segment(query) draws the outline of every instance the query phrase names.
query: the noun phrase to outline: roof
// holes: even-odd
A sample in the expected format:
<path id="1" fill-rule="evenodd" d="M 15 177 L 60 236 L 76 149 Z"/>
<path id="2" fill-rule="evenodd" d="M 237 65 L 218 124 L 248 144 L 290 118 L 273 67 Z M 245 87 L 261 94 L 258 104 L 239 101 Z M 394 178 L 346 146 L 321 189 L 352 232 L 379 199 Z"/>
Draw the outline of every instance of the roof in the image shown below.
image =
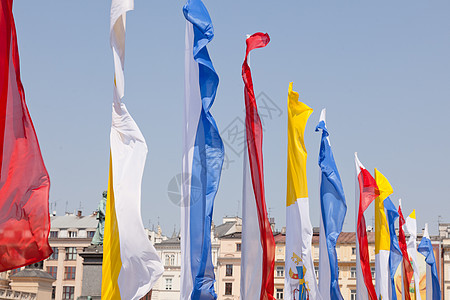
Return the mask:
<path id="1" fill-rule="evenodd" d="M 38 278 L 42 278 L 55 280 L 55 278 L 53 277 L 48 273 L 42 270 L 38 269 L 28 269 L 26 268 L 11 276 L 11 278 L 31 277 Z"/>
<path id="2" fill-rule="evenodd" d="M 94 215 L 87 216 L 83 216 L 79 217 L 75 215 L 66 215 L 64 216 L 51 216 L 51 229 L 72 228 L 93 228 L 93 229 L 97 228 L 98 221 Z"/>
<path id="3" fill-rule="evenodd" d="M 219 225 L 215 227 L 215 235 L 220 238 L 221 237 L 227 235 L 229 232 L 233 227 L 236 223 L 237 222 L 226 222 L 226 223 Z"/>
<path id="4" fill-rule="evenodd" d="M 174 238 L 170 238 L 166 240 L 162 240 L 160 243 L 156 243 L 155 246 L 158 245 L 179 245 L 180 243 L 180 237 L 176 237 Z"/>

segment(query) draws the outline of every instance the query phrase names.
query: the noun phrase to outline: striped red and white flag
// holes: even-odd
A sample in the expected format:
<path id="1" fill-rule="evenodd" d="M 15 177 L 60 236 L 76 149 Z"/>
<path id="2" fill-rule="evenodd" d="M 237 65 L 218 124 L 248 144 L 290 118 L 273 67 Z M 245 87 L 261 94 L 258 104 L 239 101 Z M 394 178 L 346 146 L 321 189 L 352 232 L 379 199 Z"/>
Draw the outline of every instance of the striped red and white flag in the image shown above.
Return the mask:
<path id="1" fill-rule="evenodd" d="M 356 214 L 357 254 L 356 262 L 357 266 L 357 298 L 363 300 L 368 299 L 373 300 L 377 300 L 376 292 L 373 284 L 372 279 L 368 246 L 368 239 L 366 229 L 366 225 L 364 213 L 369 206 L 375 199 L 378 195 L 378 188 L 375 180 L 367 169 L 362 165 L 355 152 L 355 159 L 356 171 L 359 188 L 359 200 L 356 196 L 356 210 Z"/>
<path id="2" fill-rule="evenodd" d="M 242 68 L 242 76 L 245 84 L 246 128 L 246 147 L 244 154 L 243 212 L 241 269 L 241 283 L 240 287 L 242 300 L 252 300 L 257 299 L 272 300 L 274 287 L 274 266 L 275 244 L 273 235 L 267 215 L 264 188 L 262 142 L 263 133 L 261 121 L 258 112 L 250 69 L 247 62 L 249 52 L 254 49 L 264 47 L 270 42 L 269 34 L 256 33 L 247 39 L 247 49 L 245 59 Z"/>

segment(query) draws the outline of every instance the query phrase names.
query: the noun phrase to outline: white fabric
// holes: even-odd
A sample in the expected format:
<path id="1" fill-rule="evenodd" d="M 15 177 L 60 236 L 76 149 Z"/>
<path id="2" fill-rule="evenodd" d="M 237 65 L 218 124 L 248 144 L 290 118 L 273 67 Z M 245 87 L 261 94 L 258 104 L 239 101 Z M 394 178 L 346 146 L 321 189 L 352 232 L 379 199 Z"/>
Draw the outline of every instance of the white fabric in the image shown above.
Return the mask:
<path id="1" fill-rule="evenodd" d="M 416 219 L 408 216 L 406 220 L 406 227 L 407 231 L 410 235 L 407 244 L 407 250 L 412 262 L 412 265 L 414 273 L 414 280 L 416 295 L 416 300 L 421 300 L 420 290 L 419 286 L 420 280 L 419 267 L 417 261 L 417 241 L 416 243 L 417 237 L 417 232 Z"/>
<path id="2" fill-rule="evenodd" d="M 289 300 L 294 299 L 293 294 L 293 290 L 299 286 L 299 280 L 289 278 L 289 271 L 291 268 L 294 273 L 297 273 L 296 266 L 292 258 L 294 253 L 301 257 L 303 265 L 306 267 L 306 272 L 304 276 L 309 291 L 310 299 L 322 299 L 318 287 L 315 274 L 313 261 L 311 253 L 311 248 L 313 231 L 309 215 L 309 198 L 298 198 L 296 203 L 292 204 L 286 208 L 286 231 L 285 278 L 285 299 Z"/>
<path id="3" fill-rule="evenodd" d="M 355 193 L 355 224 L 356 246 L 356 296 L 357 300 L 368 300 L 369 298 L 368 291 L 365 284 L 362 269 L 360 260 L 359 243 L 357 233 L 359 206 L 360 199 L 359 198 L 360 193 L 358 177 L 361 171 L 360 167 L 361 168 L 365 168 L 364 167 L 359 160 L 356 151 L 355 154 L 356 180 L 355 188 L 356 186 Z"/>
<path id="4" fill-rule="evenodd" d="M 330 288 L 331 282 L 331 273 L 328 252 L 326 243 L 326 239 L 325 232 L 323 222 L 322 214 L 321 212 L 320 226 L 319 249 L 319 281 L 318 285 L 320 294 L 322 295 L 322 299 L 327 300 L 331 300 Z"/>
<path id="5" fill-rule="evenodd" d="M 261 294 L 263 251 L 261 241 L 257 211 L 256 202 L 253 190 L 247 147 L 245 142 L 243 172 L 243 191 L 242 214 L 242 234 L 241 257 L 241 274 L 240 291 L 242 300 L 250 300 L 259 299 Z"/>
<path id="6" fill-rule="evenodd" d="M 143 225 L 140 208 L 141 204 L 141 183 L 147 152 L 147 146 L 144 138 L 138 127 L 121 101 L 124 92 L 123 67 L 125 47 L 125 15 L 127 11 L 133 8 L 133 0 L 113 0 L 111 10 L 111 46 L 113 50 L 115 67 L 115 82 L 111 132 L 110 136 L 114 195 L 115 201 L 115 208 L 120 240 L 120 252 L 122 264 L 119 275 L 118 282 L 120 293 L 122 299 L 139 299 L 145 296 L 151 289 L 163 272 L 163 268 L 159 256 L 148 238 Z"/>
<path id="7" fill-rule="evenodd" d="M 182 251 L 181 260 L 181 276 L 180 299 L 185 300 L 189 299 L 193 289 L 193 282 L 191 268 L 190 237 L 190 207 L 191 179 L 195 141 L 202 105 L 199 82 L 199 72 L 198 63 L 195 62 L 193 55 L 194 32 L 192 23 L 186 21 L 185 48 L 185 90 L 183 138 L 183 143 L 184 147 L 182 160 L 181 215 L 181 247 Z"/>
<path id="8" fill-rule="evenodd" d="M 389 299 L 390 293 L 389 294 L 390 281 L 389 258 L 390 254 L 390 250 L 380 250 L 378 254 L 375 255 L 375 260 L 376 272 L 375 276 L 376 286 L 376 292 L 379 298 L 381 294 L 381 299 Z"/>

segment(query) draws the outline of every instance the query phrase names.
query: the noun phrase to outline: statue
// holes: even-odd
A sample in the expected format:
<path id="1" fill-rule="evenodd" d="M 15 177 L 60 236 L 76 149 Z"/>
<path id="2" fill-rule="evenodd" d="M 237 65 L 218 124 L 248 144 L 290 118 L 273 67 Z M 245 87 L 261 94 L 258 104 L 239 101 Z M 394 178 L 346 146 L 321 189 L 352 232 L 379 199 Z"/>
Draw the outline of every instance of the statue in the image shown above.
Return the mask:
<path id="1" fill-rule="evenodd" d="M 91 244 L 94 245 L 103 245 L 104 232 L 105 218 L 106 209 L 107 195 L 107 191 L 104 191 L 102 195 L 103 197 L 98 206 L 97 215 L 98 224 L 97 227 L 94 237 L 92 239 Z"/>

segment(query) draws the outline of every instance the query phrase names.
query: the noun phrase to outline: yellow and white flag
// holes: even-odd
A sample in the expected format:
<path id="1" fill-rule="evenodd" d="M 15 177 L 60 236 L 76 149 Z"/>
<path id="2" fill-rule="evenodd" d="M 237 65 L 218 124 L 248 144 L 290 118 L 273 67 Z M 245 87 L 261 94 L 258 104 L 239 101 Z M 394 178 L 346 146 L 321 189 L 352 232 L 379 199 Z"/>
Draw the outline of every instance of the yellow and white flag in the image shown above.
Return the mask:
<path id="1" fill-rule="evenodd" d="M 375 288 L 378 299 L 389 299 L 390 273 L 389 265 L 390 247 L 390 238 L 389 227 L 385 211 L 384 200 L 390 196 L 393 192 L 392 187 L 384 175 L 375 168 L 375 180 L 379 190 L 379 194 L 375 200 L 375 254 L 376 284 Z"/>
<path id="2" fill-rule="evenodd" d="M 147 152 L 147 146 L 144 138 L 138 127 L 122 102 L 124 94 L 124 74 L 125 34 L 126 12 L 133 9 L 133 0 L 113 0 L 111 9 L 110 41 L 113 52 L 115 69 L 114 84 L 114 95 L 110 141 L 111 146 L 108 189 L 104 236 L 102 278 L 102 299 L 139 299 L 143 297 L 150 291 L 157 280 L 162 275 L 163 269 L 159 256 L 148 238 L 143 225 L 140 208 L 141 204 L 141 183 Z"/>
<path id="3" fill-rule="evenodd" d="M 311 249 L 313 230 L 310 219 L 309 212 L 309 203 L 307 183 L 306 168 L 307 153 L 304 142 L 304 133 L 307 121 L 313 110 L 305 104 L 299 101 L 299 94 L 292 89 L 293 83 L 290 83 L 288 94 L 288 147 L 287 180 L 286 219 L 285 278 L 284 299 L 290 300 L 299 299 L 310 299 L 321 300 L 322 298 L 318 288 L 312 256 Z"/>

